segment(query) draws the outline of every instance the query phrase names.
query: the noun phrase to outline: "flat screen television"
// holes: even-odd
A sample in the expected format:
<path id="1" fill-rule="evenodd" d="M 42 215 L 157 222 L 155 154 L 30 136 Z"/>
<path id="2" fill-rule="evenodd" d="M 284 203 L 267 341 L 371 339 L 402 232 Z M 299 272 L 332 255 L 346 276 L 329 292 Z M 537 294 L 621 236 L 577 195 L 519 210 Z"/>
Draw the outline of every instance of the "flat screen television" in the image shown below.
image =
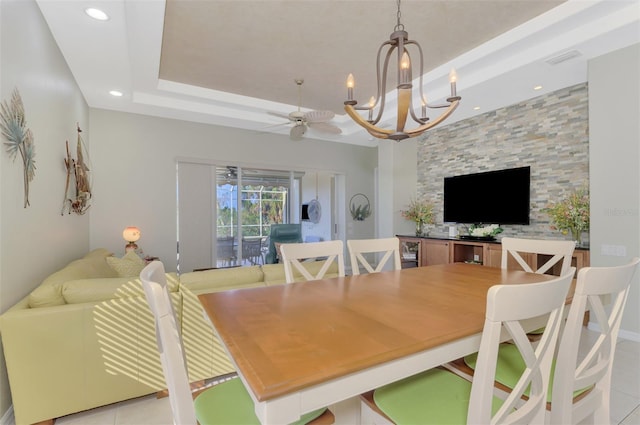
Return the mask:
<path id="1" fill-rule="evenodd" d="M 444 180 L 444 222 L 452 222 L 470 224 L 529 224 L 530 200 L 530 166 L 493 171 L 447 177 Z"/>

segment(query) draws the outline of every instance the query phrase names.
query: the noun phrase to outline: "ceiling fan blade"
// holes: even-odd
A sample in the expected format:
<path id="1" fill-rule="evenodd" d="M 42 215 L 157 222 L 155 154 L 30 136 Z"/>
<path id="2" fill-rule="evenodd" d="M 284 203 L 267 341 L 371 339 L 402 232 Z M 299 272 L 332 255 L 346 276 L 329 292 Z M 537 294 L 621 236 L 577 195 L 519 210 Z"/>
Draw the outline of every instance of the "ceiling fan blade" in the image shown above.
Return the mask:
<path id="1" fill-rule="evenodd" d="M 273 124 L 265 126 L 260 128 L 260 131 L 263 131 L 276 130 L 281 127 L 285 127 L 290 125 L 290 123 L 279 123 L 277 124 Z"/>
<path id="2" fill-rule="evenodd" d="M 341 134 L 342 130 L 338 127 L 332 124 L 331 124 L 324 122 L 309 122 L 309 125 L 312 129 L 326 133 L 335 134 Z"/>
<path id="3" fill-rule="evenodd" d="M 290 135 L 290 139 L 295 141 L 299 141 L 302 140 L 307 128 L 307 126 L 303 124 L 299 125 L 295 125 L 295 126 L 291 128 Z"/>
<path id="4" fill-rule="evenodd" d="M 288 121 L 290 121 L 290 119 L 289 115 L 285 114 L 282 114 L 277 112 L 267 111 L 268 114 L 274 116 L 285 119 Z"/>
<path id="5" fill-rule="evenodd" d="M 326 122 L 332 120 L 335 115 L 335 113 L 331 111 L 310 111 L 303 114 L 307 122 L 311 123 Z"/>

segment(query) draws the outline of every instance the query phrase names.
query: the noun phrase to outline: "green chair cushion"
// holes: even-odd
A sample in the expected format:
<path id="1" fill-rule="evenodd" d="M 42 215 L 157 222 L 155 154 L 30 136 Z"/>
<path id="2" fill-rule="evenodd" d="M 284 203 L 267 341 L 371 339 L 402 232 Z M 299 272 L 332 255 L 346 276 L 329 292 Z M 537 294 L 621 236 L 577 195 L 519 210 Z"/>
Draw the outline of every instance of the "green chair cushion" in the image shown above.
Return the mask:
<path id="1" fill-rule="evenodd" d="M 374 400 L 377 406 L 398 425 L 405 424 L 439 425 L 452 424 L 467 424 L 468 407 L 472 383 L 444 369 L 435 368 L 379 388 L 374 391 Z M 492 414 L 495 414 L 502 404 L 502 400 L 493 396 Z"/>
<path id="2" fill-rule="evenodd" d="M 254 404 L 251 398 L 240 379 L 231 379 L 231 380 L 218 384 L 206 390 L 197 397 L 194 402 L 196 413 L 196 417 L 200 425 L 261 425 L 254 412 Z M 322 408 L 304 415 L 300 419 L 291 425 L 301 425 L 305 424 L 321 415 L 326 409 Z"/>
<path id="3" fill-rule="evenodd" d="M 513 388 L 516 384 L 523 372 L 526 366 L 524 361 L 516 345 L 509 343 L 502 343 L 499 349 L 495 380 L 508 388 Z M 551 376 L 549 384 L 549 388 L 547 394 L 547 402 L 551 402 L 552 398 L 553 379 L 555 368 L 555 359 L 551 368 Z M 465 364 L 475 370 L 477 359 L 477 352 L 464 358 Z M 578 396 L 590 388 L 585 388 L 580 390 L 574 391 L 574 397 Z M 529 395 L 529 388 L 523 394 Z"/>

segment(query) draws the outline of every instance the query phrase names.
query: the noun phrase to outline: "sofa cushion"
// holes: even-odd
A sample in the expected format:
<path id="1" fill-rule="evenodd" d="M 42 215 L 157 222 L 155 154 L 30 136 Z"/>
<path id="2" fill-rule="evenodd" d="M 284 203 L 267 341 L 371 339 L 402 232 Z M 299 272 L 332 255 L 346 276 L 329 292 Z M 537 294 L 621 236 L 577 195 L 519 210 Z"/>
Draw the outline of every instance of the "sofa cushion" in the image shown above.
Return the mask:
<path id="1" fill-rule="evenodd" d="M 91 251 L 86 255 L 82 258 L 90 262 L 97 276 L 104 277 L 117 277 L 117 274 L 114 269 L 108 265 L 106 258 L 113 256 L 113 253 L 103 248 L 99 248 Z"/>
<path id="2" fill-rule="evenodd" d="M 144 297 L 144 291 L 140 279 L 131 277 L 118 277 L 114 278 L 103 278 L 81 279 L 68 281 L 62 284 L 62 294 L 67 304 L 76 304 L 90 302 L 98 302 L 113 299 L 136 297 Z M 166 273 L 168 287 L 170 292 L 176 292 L 179 286 L 177 274 L 173 273 Z"/>
<path id="3" fill-rule="evenodd" d="M 112 252 L 104 248 L 96 248 L 85 255 L 83 258 L 104 258 L 110 256 L 114 255 L 113 254 Z"/>
<path id="4" fill-rule="evenodd" d="M 247 267 L 237 267 L 184 273 L 180 275 L 180 284 L 189 290 L 197 293 L 206 292 L 222 291 L 230 289 L 242 288 L 260 286 L 264 286 L 264 276 L 260 266 L 249 266 Z"/>
<path id="5" fill-rule="evenodd" d="M 286 283 L 284 268 L 284 264 L 264 264 L 262 268 L 266 285 L 273 285 Z M 324 261 L 310 261 L 302 263 L 307 270 L 313 275 L 316 276 L 324 264 Z M 334 261 L 329 267 L 325 274 L 324 278 L 338 277 L 338 264 Z M 296 282 L 305 280 L 301 273 L 294 268 L 293 270 L 294 276 Z"/>
<path id="6" fill-rule="evenodd" d="M 107 255 L 111 255 L 111 253 L 103 249 L 99 249 L 91 252 L 81 259 L 75 260 L 63 268 L 51 274 L 34 290 L 29 294 L 29 307 L 34 308 L 61 305 L 66 303 L 62 294 L 62 284 L 70 280 L 111 277 L 115 277 L 116 273 L 107 265 L 105 259 Z"/>
<path id="7" fill-rule="evenodd" d="M 133 251 L 129 251 L 121 258 L 116 257 L 114 256 L 106 258 L 107 264 L 117 273 L 118 277 L 138 277 L 145 266 L 145 261 L 141 258 Z"/>

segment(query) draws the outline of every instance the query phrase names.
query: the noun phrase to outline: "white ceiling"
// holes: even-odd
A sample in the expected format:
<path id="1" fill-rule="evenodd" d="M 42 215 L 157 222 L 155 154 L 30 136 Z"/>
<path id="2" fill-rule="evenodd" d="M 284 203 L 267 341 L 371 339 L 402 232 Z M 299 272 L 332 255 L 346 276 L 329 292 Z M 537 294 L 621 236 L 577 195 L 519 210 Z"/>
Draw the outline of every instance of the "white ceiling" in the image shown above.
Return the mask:
<path id="1" fill-rule="evenodd" d="M 341 136 L 309 131 L 304 137 L 376 147 L 377 142 L 343 113 L 343 103 L 346 98 L 345 76 L 352 71 L 356 78 L 355 97 L 363 104 L 375 91 L 375 58 L 380 44 L 388 38 L 396 23 L 396 3 L 391 0 L 256 0 L 36 0 L 89 106 L 254 130 L 258 136 L 267 132 L 289 133 L 282 120 L 266 112 L 286 114 L 298 108 L 298 91 L 293 79 L 303 78 L 302 109 L 330 109 L 338 114 L 332 122 L 342 129 Z M 467 0 L 406 0 L 401 4 L 402 22 L 410 37 L 421 44 L 425 57 L 424 91 L 431 103 L 449 95 L 448 71 L 454 66 L 458 74 L 458 94 L 462 96 L 461 105 L 442 126 L 587 80 L 587 60 L 640 41 L 640 0 Z M 111 18 L 104 22 L 92 20 L 83 11 L 88 7 L 101 7 Z M 577 56 L 552 66 L 547 60 L 574 50 Z M 119 99 L 107 93 L 115 89 L 125 93 Z"/>

